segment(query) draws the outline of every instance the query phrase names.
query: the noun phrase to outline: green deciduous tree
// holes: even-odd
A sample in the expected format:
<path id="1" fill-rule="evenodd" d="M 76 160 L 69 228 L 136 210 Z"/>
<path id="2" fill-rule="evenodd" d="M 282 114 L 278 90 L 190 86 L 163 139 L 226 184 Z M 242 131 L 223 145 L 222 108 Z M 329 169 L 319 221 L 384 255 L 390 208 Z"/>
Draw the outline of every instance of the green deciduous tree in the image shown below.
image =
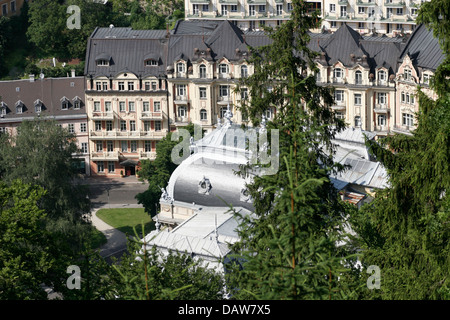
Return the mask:
<path id="1" fill-rule="evenodd" d="M 43 187 L 38 187 L 15 180 L 10 185 L 0 182 L 0 294 L 0 300 L 11 299 L 46 299 L 46 294 L 40 285 L 47 282 L 49 270 L 54 268 L 55 262 L 49 249 L 52 245 L 48 236 L 42 228 L 46 214 L 38 205 L 45 193 Z"/>
<path id="2" fill-rule="evenodd" d="M 307 69 L 317 71 L 313 60 L 316 54 L 308 49 L 309 36 L 308 30 L 317 26 L 317 14 L 308 15 L 307 3 L 293 0 L 293 9 L 290 19 L 274 30 L 268 29 L 272 44 L 252 50 L 251 62 L 255 67 L 255 73 L 240 85 L 249 88 L 250 96 L 248 104 L 243 106 L 242 111 L 248 114 L 254 124 L 258 124 L 268 107 L 276 107 L 276 116 L 267 126 L 267 131 L 279 129 L 279 156 L 279 170 L 275 175 L 256 176 L 248 187 L 255 207 L 254 216 L 244 217 L 239 232 L 241 240 L 232 247 L 236 252 L 235 261 L 242 262 L 242 270 L 230 272 L 228 285 L 234 298 L 288 299 L 328 299 L 349 298 L 353 292 L 345 281 L 344 264 L 347 252 L 337 244 L 343 234 L 342 225 L 347 208 L 340 200 L 328 177 L 330 171 L 339 169 L 332 161 L 331 139 L 336 132 L 344 127 L 343 122 L 336 118 L 328 106 L 333 100 L 328 89 L 317 86 L 313 75 L 307 75 Z M 245 175 L 255 166 L 251 165 L 240 172 Z"/>
<path id="3" fill-rule="evenodd" d="M 156 144 L 156 158 L 154 161 L 146 160 L 141 161 L 141 169 L 139 172 L 141 180 L 147 180 L 149 185 L 148 189 L 142 193 L 138 194 L 136 197 L 139 203 L 143 205 L 146 211 L 153 216 L 156 214 L 161 194 L 161 188 L 165 188 L 169 181 L 171 175 L 177 166 L 172 160 L 171 156 L 173 148 L 179 143 L 183 141 L 181 136 L 178 141 L 172 141 L 172 134 L 171 132 Z M 183 129 L 186 129 L 192 137 L 194 134 L 194 124 L 190 124 Z"/>

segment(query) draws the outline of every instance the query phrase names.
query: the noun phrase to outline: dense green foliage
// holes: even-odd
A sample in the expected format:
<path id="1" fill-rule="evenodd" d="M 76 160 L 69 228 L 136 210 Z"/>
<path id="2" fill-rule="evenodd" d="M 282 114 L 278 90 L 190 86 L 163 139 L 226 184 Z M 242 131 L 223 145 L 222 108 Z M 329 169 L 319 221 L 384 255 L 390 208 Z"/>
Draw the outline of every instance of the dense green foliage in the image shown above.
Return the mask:
<path id="1" fill-rule="evenodd" d="M 354 227 L 358 235 L 359 246 L 364 249 L 363 261 L 364 265 L 379 265 L 382 274 L 381 291 L 366 292 L 366 297 L 388 299 L 450 299 L 450 203 L 449 191 L 450 187 L 450 95 L 448 80 L 450 67 L 449 8 L 448 1 L 433 0 L 422 5 L 419 14 L 419 21 L 432 28 L 435 36 L 439 39 L 445 56 L 444 60 L 435 73 L 432 86 L 439 97 L 434 101 L 418 88 L 419 111 L 416 116 L 416 128 L 411 136 L 405 135 L 392 135 L 378 142 L 366 142 L 371 151 L 386 168 L 389 174 L 391 186 L 385 190 L 379 191 L 373 203 L 362 210 L 359 216 L 355 216 Z"/>
<path id="2" fill-rule="evenodd" d="M 106 297 L 108 299 L 158 300 L 165 300 L 169 299 L 180 300 L 217 300 L 222 298 L 223 282 L 221 275 L 214 271 L 201 266 L 199 261 L 193 259 L 190 255 L 183 253 L 171 252 L 167 255 L 162 255 L 157 251 L 155 247 L 148 251 L 139 237 L 128 242 L 128 253 L 122 257 L 120 263 L 113 266 L 114 270 L 111 271 L 109 281 L 111 289 Z"/>
<path id="3" fill-rule="evenodd" d="M 43 187 L 37 187 L 15 180 L 9 186 L 0 181 L 0 296 L 0 300 L 9 299 L 45 299 L 45 293 L 41 288 L 41 283 L 47 282 L 48 270 L 54 267 L 54 260 L 49 249 L 51 245 L 45 231 L 41 230 L 46 213 L 37 205 L 45 193 Z"/>
<path id="4" fill-rule="evenodd" d="M 158 209 L 157 208 L 162 193 L 161 188 L 165 188 L 167 185 L 171 175 L 177 166 L 172 160 L 171 156 L 173 148 L 179 143 L 184 141 L 181 135 L 179 140 L 172 141 L 172 133 L 170 131 L 164 138 L 157 143 L 156 148 L 156 158 L 154 161 L 146 160 L 141 161 L 141 169 L 139 173 L 141 180 L 147 180 L 149 185 L 148 189 L 142 193 L 135 196 L 139 204 L 142 204 L 147 212 L 152 216 L 156 215 Z M 184 128 L 189 132 L 190 136 L 194 135 L 194 124 L 190 124 Z"/>
<path id="5" fill-rule="evenodd" d="M 241 84 L 250 90 L 249 103 L 242 108 L 250 117 L 253 123 L 259 123 L 262 115 L 268 106 L 277 106 L 276 116 L 267 126 L 268 133 L 272 129 L 279 129 L 279 171 L 274 175 L 256 176 L 248 187 L 255 207 L 255 216 L 243 218 L 239 233 L 242 240 L 233 246 L 237 260 L 242 262 L 243 269 L 231 271 L 227 287 L 238 289 L 231 294 L 236 298 L 289 299 L 337 299 L 350 297 L 352 290 L 346 287 L 344 261 L 347 254 L 343 248 L 336 245 L 343 234 L 342 224 L 345 216 L 345 206 L 340 200 L 327 175 L 332 170 L 339 169 L 333 164 L 330 138 L 345 125 L 325 106 L 333 101 L 328 89 L 316 86 L 314 75 L 306 75 L 306 69 L 316 70 L 313 59 L 315 54 L 306 47 L 309 40 L 308 30 L 316 26 L 317 15 L 307 16 L 307 5 L 301 1 L 294 1 L 291 19 L 274 30 L 269 30 L 269 36 L 273 40 L 272 44 L 253 50 L 251 62 L 255 67 L 255 72 Z M 241 171 L 246 174 L 255 166 L 251 165 Z"/>

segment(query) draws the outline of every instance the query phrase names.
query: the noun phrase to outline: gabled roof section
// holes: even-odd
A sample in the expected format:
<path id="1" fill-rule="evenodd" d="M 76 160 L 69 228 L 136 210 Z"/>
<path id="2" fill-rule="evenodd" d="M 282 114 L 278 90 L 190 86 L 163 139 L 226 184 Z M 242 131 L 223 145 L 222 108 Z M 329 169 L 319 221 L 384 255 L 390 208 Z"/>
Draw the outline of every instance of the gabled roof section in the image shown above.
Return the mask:
<path id="1" fill-rule="evenodd" d="M 328 65 L 334 65 L 337 61 L 341 61 L 345 66 L 351 66 L 355 64 L 355 62 L 351 57 L 351 55 L 362 58 L 363 56 L 367 56 L 367 52 L 362 48 L 361 44 L 362 36 L 346 24 L 344 23 L 330 38 L 325 41 L 321 47 L 327 54 L 329 58 Z"/>
<path id="2" fill-rule="evenodd" d="M 411 36 L 400 56 L 401 61 L 408 54 L 411 58 L 416 66 L 427 69 L 436 70 L 439 65 L 440 65 L 444 58 L 444 54 L 441 48 L 438 40 L 433 35 L 432 30 L 428 30 L 425 26 L 421 24 L 416 29 Z"/>

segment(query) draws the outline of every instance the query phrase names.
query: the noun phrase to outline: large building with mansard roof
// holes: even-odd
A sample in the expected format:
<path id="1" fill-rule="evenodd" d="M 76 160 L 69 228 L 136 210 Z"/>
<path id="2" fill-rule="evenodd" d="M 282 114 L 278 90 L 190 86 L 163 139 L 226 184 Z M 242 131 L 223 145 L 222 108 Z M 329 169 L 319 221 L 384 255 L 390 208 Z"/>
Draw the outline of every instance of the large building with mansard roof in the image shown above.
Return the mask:
<path id="1" fill-rule="evenodd" d="M 134 175 L 141 159 L 154 159 L 156 143 L 168 133 L 191 123 L 200 124 L 208 133 L 214 130 L 229 106 L 235 123 L 252 125 L 241 114 L 239 108 L 242 100 L 249 97 L 244 87 L 239 94 L 234 90 L 241 79 L 250 75 L 255 71 L 249 60 L 249 47 L 258 47 L 272 42 L 262 31 L 242 30 L 228 20 L 190 20 L 178 22 L 173 30 L 134 30 L 130 28 L 96 28 L 88 42 L 85 75 L 86 86 L 85 97 L 89 128 L 91 171 L 94 175 L 118 176 L 122 172 L 127 175 Z M 372 35 L 362 35 L 345 23 L 334 33 L 311 33 L 310 48 L 319 53 L 316 61 L 319 71 L 315 76 L 319 85 L 334 88 L 335 104 L 328 106 L 351 127 L 373 132 L 378 136 L 389 135 L 395 132 L 408 133 L 415 128 L 414 112 L 419 111 L 415 96 L 416 84 L 422 85 L 433 96 L 432 90 L 428 90 L 429 81 L 444 56 L 437 39 L 423 26 L 418 26 L 410 37 L 391 37 Z M 270 120 L 277 112 L 276 107 L 269 107 L 265 115 Z M 405 64 L 409 64 L 411 72 L 404 72 Z"/>

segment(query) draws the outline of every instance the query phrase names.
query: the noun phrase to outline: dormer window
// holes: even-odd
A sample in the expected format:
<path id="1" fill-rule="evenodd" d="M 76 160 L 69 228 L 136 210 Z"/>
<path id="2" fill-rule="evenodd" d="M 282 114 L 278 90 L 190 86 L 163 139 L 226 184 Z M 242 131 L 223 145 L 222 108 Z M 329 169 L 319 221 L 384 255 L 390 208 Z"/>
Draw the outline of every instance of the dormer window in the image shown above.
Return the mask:
<path id="1" fill-rule="evenodd" d="M 158 66 L 158 62 L 157 61 L 152 59 L 147 59 L 149 60 L 145 60 L 145 66 Z"/>
<path id="2" fill-rule="evenodd" d="M 378 70 L 378 80 L 381 81 L 385 81 L 387 80 L 387 76 L 385 71 L 384 70 L 380 70 L 379 72 Z"/>
<path id="3" fill-rule="evenodd" d="M 222 74 L 228 74 L 229 72 L 229 68 L 228 64 L 219 64 L 219 73 Z"/>
<path id="4" fill-rule="evenodd" d="M 95 58 L 96 64 L 98 66 L 109 66 L 110 64 L 111 57 L 110 55 L 106 53 L 103 53 L 99 55 Z"/>
<path id="5" fill-rule="evenodd" d="M 23 107 L 24 105 L 22 101 L 20 100 L 18 101 L 17 101 L 15 105 L 16 107 L 16 113 L 18 114 L 22 114 L 23 112 Z"/>
<path id="6" fill-rule="evenodd" d="M 424 73 L 423 76 L 423 83 L 427 85 L 429 85 L 431 77 L 431 75 L 429 74 Z"/>
<path id="7" fill-rule="evenodd" d="M 73 99 L 73 107 L 75 110 L 79 110 L 81 107 L 81 99 L 77 96 L 76 95 Z"/>
<path id="8" fill-rule="evenodd" d="M 97 66 L 109 66 L 109 62 L 108 60 L 100 59 L 102 60 L 97 60 Z"/>
<path id="9" fill-rule="evenodd" d="M 5 103 L 2 101 L 0 104 L 0 115 L 2 116 L 6 115 L 7 111 L 7 107 Z"/>
<path id="10" fill-rule="evenodd" d="M 178 73 L 182 73 L 186 72 L 186 68 L 184 63 L 182 62 L 178 62 L 176 65 L 176 69 Z"/>
<path id="11" fill-rule="evenodd" d="M 37 113 L 41 113 L 42 109 L 42 101 L 39 99 L 34 102 L 35 112 Z"/>
<path id="12" fill-rule="evenodd" d="M 68 110 L 69 106 L 69 100 L 65 97 L 64 96 L 61 100 L 61 109 L 64 110 Z"/>
<path id="13" fill-rule="evenodd" d="M 203 64 L 202 63 L 199 67 L 199 77 L 203 79 L 207 77 L 206 73 L 206 69 L 207 70 L 205 65 Z"/>

